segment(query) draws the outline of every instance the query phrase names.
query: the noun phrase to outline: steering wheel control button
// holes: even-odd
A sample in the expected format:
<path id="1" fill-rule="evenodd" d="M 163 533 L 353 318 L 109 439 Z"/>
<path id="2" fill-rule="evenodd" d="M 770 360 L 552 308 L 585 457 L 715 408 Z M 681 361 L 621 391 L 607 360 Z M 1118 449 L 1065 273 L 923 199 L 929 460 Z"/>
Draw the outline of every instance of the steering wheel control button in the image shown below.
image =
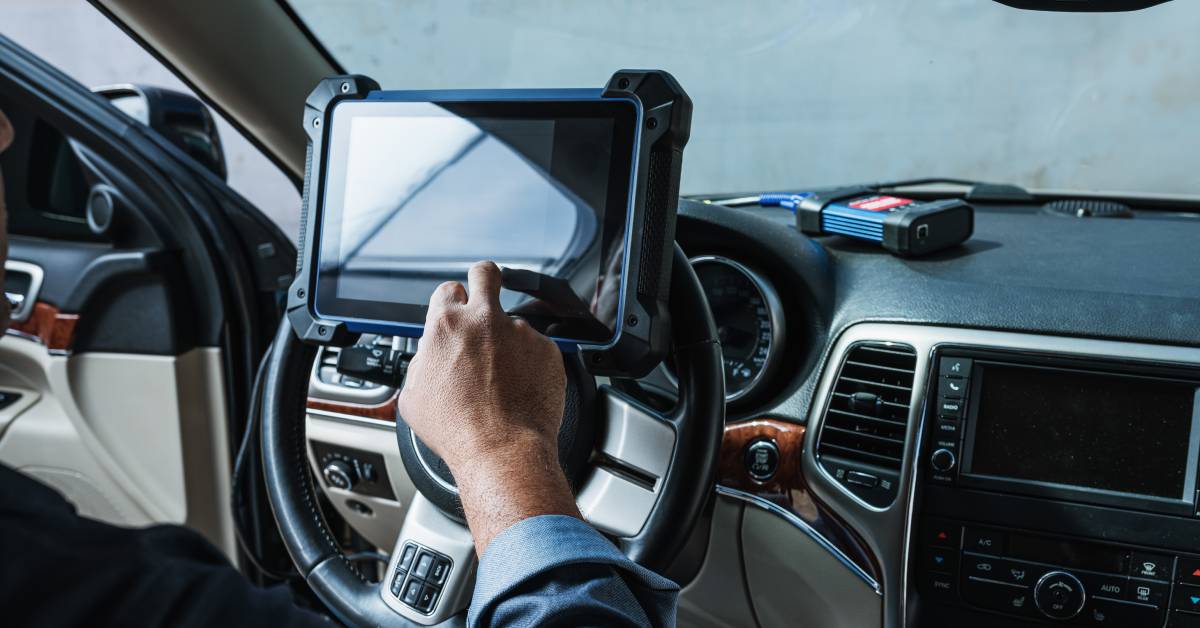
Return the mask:
<path id="1" fill-rule="evenodd" d="M 431 612 L 435 605 L 439 593 L 437 588 L 427 585 L 422 589 L 418 599 L 414 606 L 419 611 L 426 613 Z"/>
<path id="2" fill-rule="evenodd" d="M 404 571 L 409 570 L 416 554 L 416 546 L 410 543 L 405 545 L 401 558 L 397 564 L 397 569 Z"/>
<path id="3" fill-rule="evenodd" d="M 399 597 L 402 587 L 405 575 L 405 573 L 399 571 L 395 573 L 390 590 L 393 596 Z"/>
<path id="4" fill-rule="evenodd" d="M 780 461 L 780 453 L 774 441 L 762 439 L 752 442 L 746 449 L 744 461 L 747 471 L 754 480 L 761 482 L 767 481 L 774 477 L 778 469 Z"/>
<path id="5" fill-rule="evenodd" d="M 416 578 L 425 579 L 429 574 L 434 560 L 434 556 L 427 552 L 422 552 L 417 559 L 416 564 L 412 571 L 413 576 Z"/>
<path id="6" fill-rule="evenodd" d="M 432 550 L 409 541 L 403 547 L 395 568 L 396 578 L 391 587 L 392 593 L 406 605 L 423 614 L 432 614 L 440 597 L 442 588 L 448 580 L 452 567 L 452 561 L 447 557 Z M 400 589 L 397 581 L 404 578 L 407 573 L 407 578 Z"/>
<path id="7" fill-rule="evenodd" d="M 328 484 L 332 487 L 344 490 L 351 490 L 355 483 L 357 474 L 353 467 L 345 461 L 341 460 L 332 460 L 326 464 L 322 471 L 322 474 Z"/>
<path id="8" fill-rule="evenodd" d="M 444 583 L 450 567 L 449 561 L 442 559 L 436 559 L 430 571 L 427 581 L 435 585 L 441 586 Z"/>
<path id="9" fill-rule="evenodd" d="M 424 586 L 421 581 L 415 579 L 410 577 L 405 586 L 402 601 L 411 606 L 415 606 L 420 597 Z"/>
<path id="10" fill-rule="evenodd" d="M 1078 578 L 1069 573 L 1061 571 L 1052 571 L 1042 576 L 1034 588 L 1034 599 L 1038 608 L 1046 617 L 1063 620 L 1071 619 L 1078 615 L 1083 608 L 1086 599 L 1086 595 L 1083 585 Z"/>

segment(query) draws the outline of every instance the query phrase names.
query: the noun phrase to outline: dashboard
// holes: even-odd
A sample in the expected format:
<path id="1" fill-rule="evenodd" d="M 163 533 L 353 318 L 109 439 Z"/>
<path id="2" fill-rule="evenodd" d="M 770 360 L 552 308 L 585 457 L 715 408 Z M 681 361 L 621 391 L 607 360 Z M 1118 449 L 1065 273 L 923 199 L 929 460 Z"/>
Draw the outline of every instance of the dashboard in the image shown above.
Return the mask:
<path id="1" fill-rule="evenodd" d="M 862 626 L 862 608 L 882 626 L 1200 626 L 1200 320 L 1200 258 L 1195 253 L 1200 215 L 1134 207 L 1133 218 L 1079 218 L 1051 214 L 1041 206 L 1047 200 L 977 202 L 975 236 L 963 245 L 918 259 L 897 258 L 875 247 L 838 237 L 809 238 L 796 230 L 791 212 L 773 208 L 735 208 L 697 201 L 681 201 L 677 240 L 689 256 L 710 301 L 724 350 L 728 413 L 716 487 L 720 499 L 767 515 L 782 525 L 765 544 L 794 533 L 846 576 L 789 569 L 783 579 L 774 557 L 755 553 L 748 520 L 743 521 L 736 574 L 755 622 L 773 626 L 781 617 L 818 626 Z M 319 359 L 310 391 L 310 422 L 339 422 L 361 430 L 391 424 L 395 393 L 351 382 L 348 392 Z M 342 503 L 351 498 L 370 509 L 397 502 L 332 486 L 335 507 L 352 521 L 367 519 Z M 647 391 L 669 399 L 674 378 L 668 363 L 642 382 Z M 333 433 L 316 430 L 313 463 L 320 474 L 329 467 Z M 382 528 L 366 535 L 386 549 L 396 534 Z M 391 492 L 411 490 L 392 481 Z"/>

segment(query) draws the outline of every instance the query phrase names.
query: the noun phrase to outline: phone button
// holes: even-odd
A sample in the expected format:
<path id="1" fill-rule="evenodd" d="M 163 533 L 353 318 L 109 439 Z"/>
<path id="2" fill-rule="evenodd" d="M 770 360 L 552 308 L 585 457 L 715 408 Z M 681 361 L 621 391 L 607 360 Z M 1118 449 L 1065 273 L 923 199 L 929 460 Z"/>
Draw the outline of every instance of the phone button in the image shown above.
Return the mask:
<path id="1" fill-rule="evenodd" d="M 952 399 L 957 400 L 965 397 L 967 384 L 967 380 L 958 378 L 941 378 L 939 381 L 939 394 L 940 398 L 949 400 Z"/>

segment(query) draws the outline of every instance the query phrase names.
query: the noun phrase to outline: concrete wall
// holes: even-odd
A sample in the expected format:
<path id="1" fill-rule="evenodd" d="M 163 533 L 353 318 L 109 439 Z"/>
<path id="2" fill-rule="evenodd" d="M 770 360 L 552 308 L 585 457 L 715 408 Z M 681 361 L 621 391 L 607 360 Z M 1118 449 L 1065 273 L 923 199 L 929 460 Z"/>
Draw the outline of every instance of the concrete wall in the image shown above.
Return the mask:
<path id="1" fill-rule="evenodd" d="M 349 70 L 371 74 L 389 88 L 599 85 L 619 67 L 660 67 L 673 71 L 695 100 L 695 122 L 684 165 L 684 192 L 744 191 L 918 176 L 941 175 L 1015 182 L 1029 186 L 1181 193 L 1200 193 L 1195 151 L 1200 142 L 1200 54 L 1200 4 L 1179 0 L 1142 12 L 1123 14 L 1055 14 L 1017 11 L 986 0 L 756 0 L 752 2 L 497 0 L 294 0 L 299 11 Z M 135 80 L 179 87 L 178 81 L 85 3 L 65 0 L 0 0 L 0 30 L 88 84 Z M 298 211 L 297 194 L 254 149 L 224 127 L 232 184 L 294 234 Z"/>

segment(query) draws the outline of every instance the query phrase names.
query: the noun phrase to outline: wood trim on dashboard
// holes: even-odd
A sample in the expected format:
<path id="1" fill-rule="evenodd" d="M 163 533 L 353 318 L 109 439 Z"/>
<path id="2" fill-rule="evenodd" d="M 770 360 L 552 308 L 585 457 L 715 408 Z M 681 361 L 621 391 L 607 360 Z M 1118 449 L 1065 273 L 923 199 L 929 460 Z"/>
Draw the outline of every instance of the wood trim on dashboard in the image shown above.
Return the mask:
<path id="1" fill-rule="evenodd" d="M 878 562 L 861 537 L 811 491 L 802 466 L 806 426 L 768 418 L 726 424 L 718 464 L 718 484 L 750 494 L 787 510 L 827 540 L 866 573 L 878 582 L 882 581 Z M 774 441 L 780 455 L 779 465 L 774 476 L 765 482 L 757 481 L 749 475 L 744 459 L 749 445 L 760 440 Z"/>
<path id="2" fill-rule="evenodd" d="M 316 410 L 372 419 L 394 422 L 398 411 L 398 395 L 392 397 L 381 403 L 373 405 L 360 404 L 307 397 L 306 408 L 310 410 Z"/>
<path id="3" fill-rule="evenodd" d="M 37 341 L 46 346 L 48 350 L 65 352 L 72 348 L 75 337 L 75 333 L 79 318 L 79 314 L 61 313 L 57 307 L 44 302 L 37 302 L 26 321 L 12 322 L 9 327 L 9 331 Z"/>

